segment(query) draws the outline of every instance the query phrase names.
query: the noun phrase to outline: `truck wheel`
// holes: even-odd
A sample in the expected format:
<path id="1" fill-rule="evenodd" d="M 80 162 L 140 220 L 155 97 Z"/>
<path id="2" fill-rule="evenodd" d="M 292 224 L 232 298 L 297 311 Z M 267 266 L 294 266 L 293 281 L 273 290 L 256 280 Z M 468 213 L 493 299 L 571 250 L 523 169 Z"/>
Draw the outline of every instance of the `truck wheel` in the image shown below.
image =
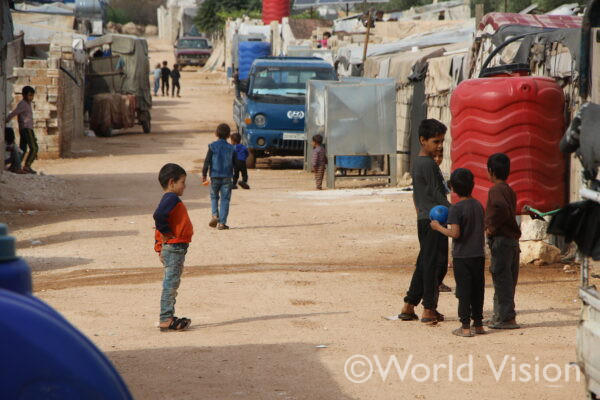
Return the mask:
<path id="1" fill-rule="evenodd" d="M 112 137 L 112 129 L 110 126 L 108 127 L 97 128 L 94 132 L 97 137 Z"/>
<path id="2" fill-rule="evenodd" d="M 246 159 L 246 164 L 247 168 L 251 169 L 255 169 L 256 167 L 256 156 L 253 150 L 249 150 L 249 154 L 247 160 Z"/>
<path id="3" fill-rule="evenodd" d="M 151 132 L 151 121 L 148 119 L 146 119 L 141 121 L 143 129 L 143 132 L 147 134 Z"/>

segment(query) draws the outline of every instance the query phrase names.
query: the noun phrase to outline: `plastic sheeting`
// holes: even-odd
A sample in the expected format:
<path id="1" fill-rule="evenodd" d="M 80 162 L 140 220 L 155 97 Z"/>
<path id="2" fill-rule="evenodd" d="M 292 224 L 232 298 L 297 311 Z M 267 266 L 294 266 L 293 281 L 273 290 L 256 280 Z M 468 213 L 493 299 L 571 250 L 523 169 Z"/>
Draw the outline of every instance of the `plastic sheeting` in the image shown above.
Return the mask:
<path id="1" fill-rule="evenodd" d="M 396 87 L 394 80 L 365 80 L 356 83 L 352 82 L 325 86 L 325 129 L 328 140 L 328 152 L 332 155 L 367 155 L 396 154 Z"/>
<path id="2" fill-rule="evenodd" d="M 472 40 L 475 31 L 472 22 L 469 22 L 451 30 L 435 32 L 428 34 L 424 34 L 414 35 L 396 42 L 385 44 L 372 44 L 368 46 L 367 57 L 403 52 L 416 48 L 424 48 L 462 42 L 466 42 Z M 336 59 L 344 58 L 351 64 L 361 64 L 364 46 L 360 45 L 352 45 L 340 49 Z"/>

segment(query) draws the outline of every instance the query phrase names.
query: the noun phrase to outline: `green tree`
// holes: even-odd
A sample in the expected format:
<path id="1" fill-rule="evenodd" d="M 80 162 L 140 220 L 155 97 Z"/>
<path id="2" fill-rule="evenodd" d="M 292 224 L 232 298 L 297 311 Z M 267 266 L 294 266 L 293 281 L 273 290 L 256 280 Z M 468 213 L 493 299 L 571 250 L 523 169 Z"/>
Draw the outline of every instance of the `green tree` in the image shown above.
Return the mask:
<path id="1" fill-rule="evenodd" d="M 195 19 L 195 23 L 199 30 L 210 36 L 218 35 L 221 33 L 227 18 L 236 18 L 244 15 L 248 15 L 254 18 L 260 18 L 262 4 L 262 0 L 205 0 L 199 8 Z"/>

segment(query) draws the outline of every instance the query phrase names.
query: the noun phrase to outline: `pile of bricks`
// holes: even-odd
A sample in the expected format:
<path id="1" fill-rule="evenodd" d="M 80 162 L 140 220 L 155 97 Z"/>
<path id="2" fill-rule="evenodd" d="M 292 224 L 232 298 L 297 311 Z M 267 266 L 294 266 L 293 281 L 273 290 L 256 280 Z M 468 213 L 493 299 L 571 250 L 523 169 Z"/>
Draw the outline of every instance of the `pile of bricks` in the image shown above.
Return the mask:
<path id="1" fill-rule="evenodd" d="M 27 85 L 32 86 L 36 92 L 33 104 L 34 127 L 39 147 L 38 158 L 56 158 L 69 156 L 71 151 L 71 143 L 76 131 L 83 132 L 83 79 L 80 85 L 76 84 L 66 73 L 60 70 L 61 66 L 70 71 L 82 71 L 82 66 L 77 65 L 74 60 L 72 46 L 68 43 L 52 43 L 50 47 L 49 58 L 44 60 L 34 59 L 25 59 L 22 67 L 13 69 L 13 77 L 17 78 L 13 86 L 13 108 L 22 99 L 21 92 L 22 88 Z"/>

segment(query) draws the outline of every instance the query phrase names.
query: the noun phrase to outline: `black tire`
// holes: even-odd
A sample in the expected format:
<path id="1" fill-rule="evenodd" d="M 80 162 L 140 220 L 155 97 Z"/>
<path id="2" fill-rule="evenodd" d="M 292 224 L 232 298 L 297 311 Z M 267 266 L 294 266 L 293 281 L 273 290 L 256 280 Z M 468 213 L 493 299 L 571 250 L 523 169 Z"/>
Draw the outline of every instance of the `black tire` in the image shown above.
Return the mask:
<path id="1" fill-rule="evenodd" d="M 246 165 L 248 169 L 255 169 L 256 167 L 256 156 L 253 150 L 249 149 L 249 153 L 248 157 L 246 161 Z"/>
<path id="2" fill-rule="evenodd" d="M 98 137 L 112 137 L 112 127 L 108 126 L 110 127 L 105 127 L 94 130 L 95 135 Z"/>
<path id="3" fill-rule="evenodd" d="M 149 119 L 145 119 L 141 121 L 141 122 L 143 130 L 144 133 L 147 134 L 151 133 L 151 122 Z"/>

